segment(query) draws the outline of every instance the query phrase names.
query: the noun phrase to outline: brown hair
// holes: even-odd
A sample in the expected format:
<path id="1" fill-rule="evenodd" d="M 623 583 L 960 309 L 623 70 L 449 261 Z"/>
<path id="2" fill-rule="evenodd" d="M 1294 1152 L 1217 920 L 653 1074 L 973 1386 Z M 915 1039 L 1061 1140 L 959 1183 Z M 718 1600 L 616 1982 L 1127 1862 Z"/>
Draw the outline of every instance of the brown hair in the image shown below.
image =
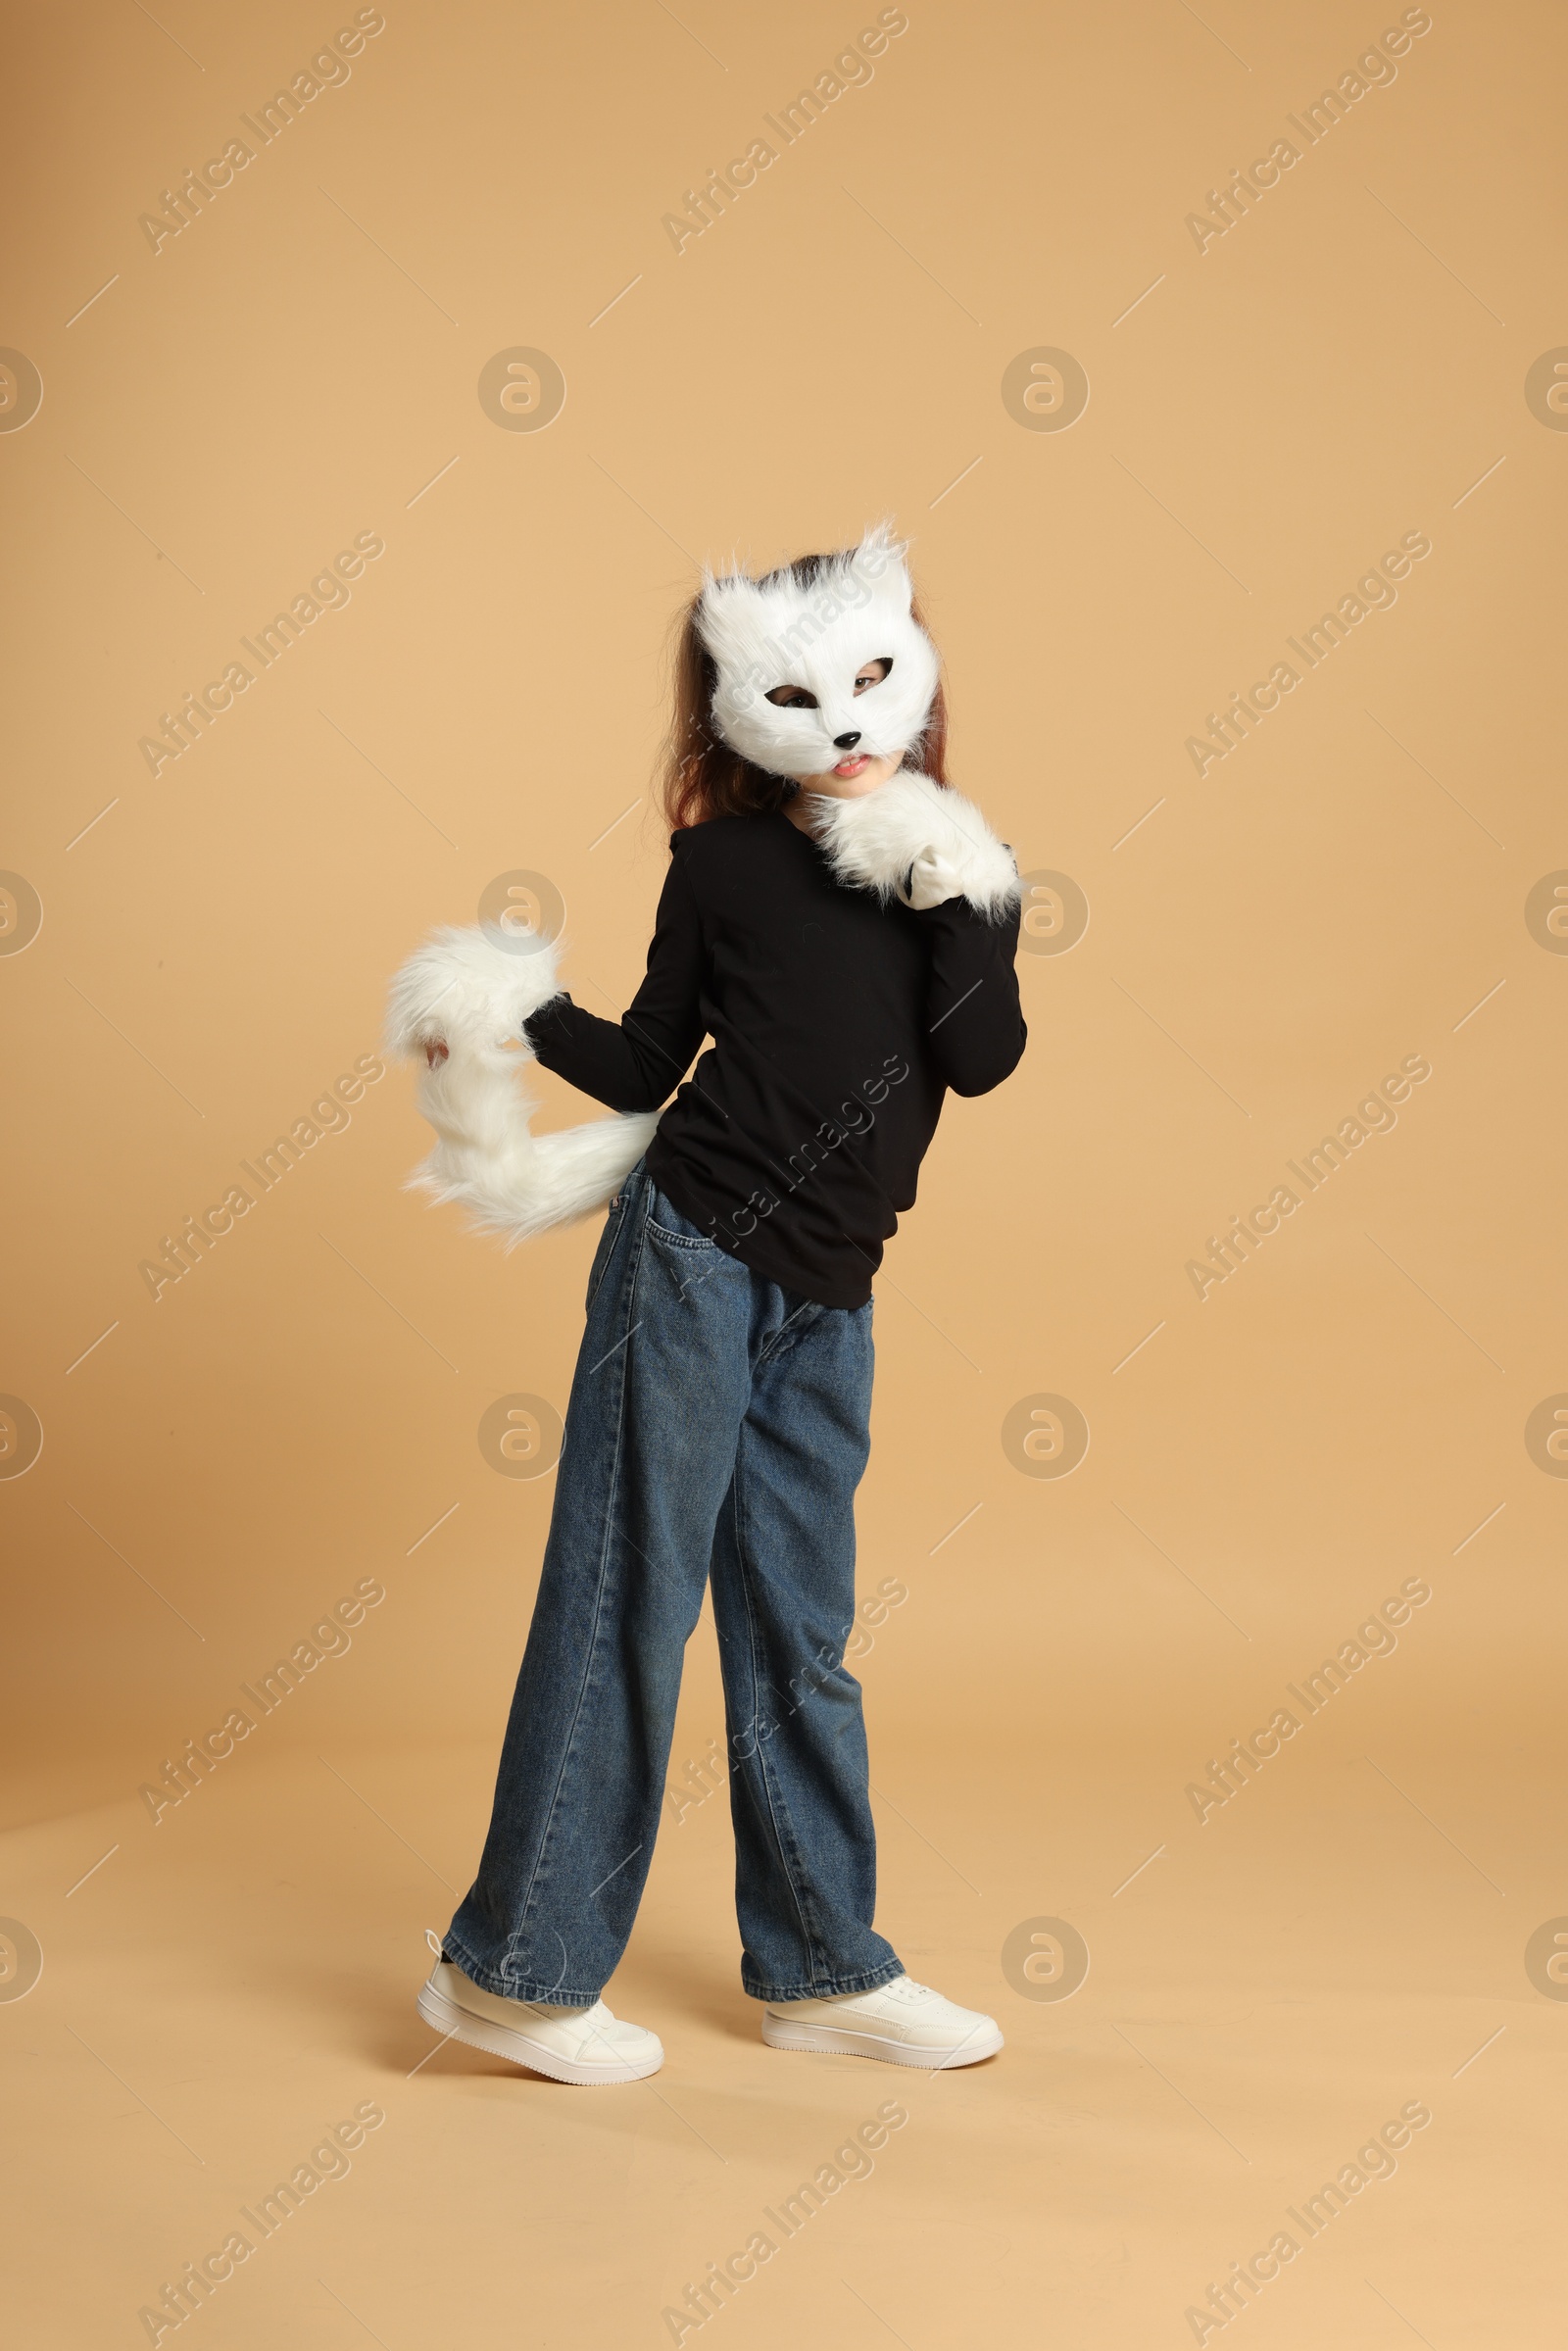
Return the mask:
<path id="1" fill-rule="evenodd" d="M 767 773 L 716 737 L 710 722 L 717 668 L 698 630 L 699 595 L 686 607 L 677 625 L 673 662 L 673 712 L 659 778 L 659 796 L 669 829 L 689 828 L 723 815 L 771 812 L 781 809 L 794 789 L 787 779 Z M 946 785 L 947 715 L 943 688 L 939 682 L 922 735 L 905 759 L 940 784 Z M 809 554 L 769 573 L 757 584 L 765 586 L 790 576 L 803 590 L 812 587 L 831 557 Z M 923 627 L 917 603 L 910 616 Z"/>

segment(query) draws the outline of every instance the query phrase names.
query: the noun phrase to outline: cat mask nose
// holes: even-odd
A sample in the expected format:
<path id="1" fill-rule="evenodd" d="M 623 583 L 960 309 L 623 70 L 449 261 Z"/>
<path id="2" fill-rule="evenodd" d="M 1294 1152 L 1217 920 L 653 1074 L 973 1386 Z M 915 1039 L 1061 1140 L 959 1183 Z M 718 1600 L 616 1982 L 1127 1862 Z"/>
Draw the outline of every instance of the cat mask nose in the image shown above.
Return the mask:
<path id="1" fill-rule="evenodd" d="M 851 751 L 860 741 L 860 731 L 854 731 L 841 734 L 834 738 L 835 747 L 843 751 Z"/>

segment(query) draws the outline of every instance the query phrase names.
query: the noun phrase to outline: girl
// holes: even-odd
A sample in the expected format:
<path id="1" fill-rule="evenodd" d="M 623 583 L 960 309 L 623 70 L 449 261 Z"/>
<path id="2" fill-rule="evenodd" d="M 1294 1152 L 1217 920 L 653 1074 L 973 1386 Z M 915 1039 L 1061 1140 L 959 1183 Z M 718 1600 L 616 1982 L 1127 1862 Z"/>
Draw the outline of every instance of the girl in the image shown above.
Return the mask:
<path id="1" fill-rule="evenodd" d="M 417 2007 L 435 2029 L 569 2083 L 633 2082 L 663 2061 L 656 2034 L 614 2018 L 600 1996 L 627 1942 L 653 1853 L 685 1646 L 710 1581 L 724 1687 L 743 1979 L 772 2048 L 855 2053 L 931 2069 L 972 2064 L 1003 2046 L 997 2024 L 912 1982 L 874 1926 L 874 1838 L 859 1686 L 841 1663 L 855 1614 L 853 1496 L 866 1463 L 872 1375 L 871 1282 L 950 1090 L 974 1097 L 1009 1075 L 1025 1045 L 1014 968 L 1020 890 L 1011 855 L 944 776 L 946 723 L 936 653 L 916 613 L 901 547 L 881 528 L 849 552 L 803 559 L 761 578 L 708 578 L 684 618 L 663 798 L 672 846 L 644 982 L 619 1024 L 590 1014 L 558 989 L 548 942 L 446 932 L 399 976 L 393 1042 L 426 1053 L 420 1100 L 443 1141 L 418 1180 L 516 1239 L 614 1195 L 592 1269 L 541 1584 L 503 1750 L 488 1841 Z M 514 1085 L 519 1030 L 525 1052 L 622 1116 L 535 1142 Z"/>

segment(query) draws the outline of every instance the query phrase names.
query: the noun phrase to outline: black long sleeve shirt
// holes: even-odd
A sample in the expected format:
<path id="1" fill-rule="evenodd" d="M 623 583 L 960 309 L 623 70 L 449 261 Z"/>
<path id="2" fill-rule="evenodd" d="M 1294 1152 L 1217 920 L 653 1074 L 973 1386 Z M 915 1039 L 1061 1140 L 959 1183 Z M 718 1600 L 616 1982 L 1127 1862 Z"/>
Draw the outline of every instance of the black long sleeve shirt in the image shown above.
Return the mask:
<path id="1" fill-rule="evenodd" d="M 751 1268 L 808 1298 L 833 1306 L 862 1306 L 899 1213 L 914 1203 L 917 1173 L 949 1088 L 964 1097 L 987 1093 L 1015 1068 L 1026 1043 L 1015 971 L 1018 912 L 993 924 L 961 898 L 919 913 L 835 879 L 822 849 L 781 814 L 728 816 L 675 832 L 643 984 L 618 1025 L 557 996 L 525 1023 L 541 1064 L 617 1111 L 651 1111 L 674 1094 L 646 1155 L 649 1174 L 677 1209 Z M 713 1044 L 680 1084 L 706 1035 Z"/>

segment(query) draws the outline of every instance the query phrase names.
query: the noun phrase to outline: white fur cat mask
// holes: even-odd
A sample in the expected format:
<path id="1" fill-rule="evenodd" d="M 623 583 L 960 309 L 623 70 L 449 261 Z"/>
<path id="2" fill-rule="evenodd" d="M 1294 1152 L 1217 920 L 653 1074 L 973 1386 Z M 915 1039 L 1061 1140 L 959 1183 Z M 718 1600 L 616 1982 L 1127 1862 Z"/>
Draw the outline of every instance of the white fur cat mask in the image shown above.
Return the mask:
<path id="1" fill-rule="evenodd" d="M 800 586 L 788 570 L 763 585 L 741 573 L 706 577 L 698 609 L 698 631 L 718 671 L 712 702 L 712 725 L 725 744 L 767 773 L 799 780 L 829 771 L 846 754 L 901 759 L 920 742 L 940 679 L 937 650 L 911 614 L 912 589 L 900 543 L 886 524 L 868 530 L 859 546 L 829 557 L 811 585 Z M 768 693 L 789 684 L 813 695 L 817 708 L 784 708 L 767 701 Z M 886 677 L 856 696 L 855 679 L 868 661 L 887 661 Z"/>

